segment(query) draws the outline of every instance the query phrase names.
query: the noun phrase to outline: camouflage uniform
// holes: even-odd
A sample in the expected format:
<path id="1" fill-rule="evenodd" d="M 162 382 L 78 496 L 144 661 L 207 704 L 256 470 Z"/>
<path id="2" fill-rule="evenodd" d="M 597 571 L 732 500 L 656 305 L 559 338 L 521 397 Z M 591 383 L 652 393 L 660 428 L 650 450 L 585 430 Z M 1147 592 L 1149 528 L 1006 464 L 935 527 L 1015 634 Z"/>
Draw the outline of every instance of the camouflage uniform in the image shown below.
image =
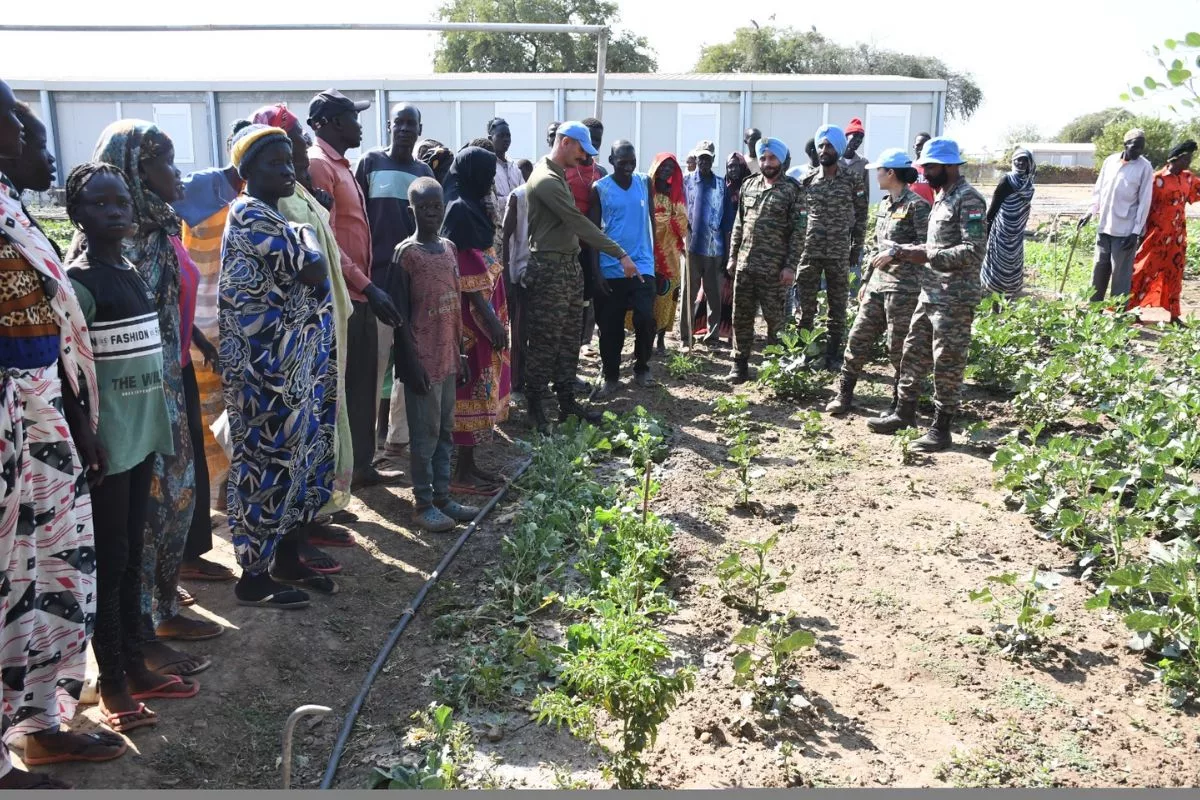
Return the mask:
<path id="1" fill-rule="evenodd" d="M 773 341 L 783 324 L 786 288 L 780 284 L 780 272 L 785 269 L 794 269 L 803 252 L 804 207 L 799 184 L 783 175 L 773 184 L 768 184 L 760 173 L 747 178 L 742 187 L 737 215 L 731 238 L 729 264 L 735 269 L 733 307 L 733 359 L 743 361 L 749 358 L 753 347 L 753 329 L 757 309 L 761 307 L 768 329 L 768 339 Z"/>
<path id="2" fill-rule="evenodd" d="M 867 362 L 876 339 L 886 329 L 889 356 L 894 372 L 898 377 L 904 344 L 921 287 L 920 266 L 895 261 L 889 265 L 872 270 L 846 346 L 843 374 L 858 376 Z M 886 252 L 892 245 L 925 244 L 930 207 L 926 201 L 906 187 L 897 199 L 885 198 L 878 206 L 874 231 L 874 246 L 866 249 L 864 263 L 869 264 L 878 254 Z"/>
<path id="3" fill-rule="evenodd" d="M 577 338 L 565 333 L 582 329 L 584 314 L 584 281 L 577 254 L 544 252 L 532 253 L 526 269 L 524 294 L 529 319 L 538 321 L 530 325 L 525 360 L 526 390 L 540 396 L 549 382 L 557 395 L 570 390 L 577 376 L 579 347 Z"/>
<path id="4" fill-rule="evenodd" d="M 937 199 L 930 213 L 927 238 L 928 264 L 921 266 L 921 292 L 904 345 L 898 389 L 900 401 L 914 403 L 919 399 L 920 384 L 932 368 L 934 376 L 934 400 L 938 411 L 951 415 L 956 412 L 968 355 L 973 317 L 981 295 L 979 272 L 986 248 L 985 216 L 986 204 L 984 197 L 963 177 Z"/>
<path id="5" fill-rule="evenodd" d="M 822 169 L 815 170 L 803 180 L 807 223 L 803 255 L 797 278 L 798 299 L 801 312 L 799 321 L 802 328 L 813 329 L 817 314 L 817 300 L 821 276 L 825 276 L 829 309 L 828 338 L 836 350 L 844 340 L 846 309 L 849 291 L 848 276 L 851 249 L 861 249 L 865 233 L 869 202 L 866 187 L 855 173 L 839 162 L 838 168 L 833 177 L 827 180 Z"/>

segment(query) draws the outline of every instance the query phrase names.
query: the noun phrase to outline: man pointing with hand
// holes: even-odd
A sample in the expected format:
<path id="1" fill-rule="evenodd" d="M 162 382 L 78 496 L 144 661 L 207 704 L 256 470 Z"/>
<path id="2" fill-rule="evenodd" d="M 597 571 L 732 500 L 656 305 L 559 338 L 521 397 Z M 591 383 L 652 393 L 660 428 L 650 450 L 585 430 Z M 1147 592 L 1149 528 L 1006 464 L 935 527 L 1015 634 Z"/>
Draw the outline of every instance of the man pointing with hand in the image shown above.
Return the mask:
<path id="1" fill-rule="evenodd" d="M 577 209 L 566 181 L 566 169 L 586 163 L 588 157 L 597 155 L 587 128 L 581 122 L 565 122 L 557 129 L 552 152 L 536 164 L 528 184 L 530 259 L 525 278 L 528 299 L 528 352 L 525 384 L 530 416 L 538 429 L 544 432 L 549 428 L 543 405 L 546 387 L 553 382 L 562 422 L 571 415 L 595 423 L 601 416 L 584 408 L 574 395 L 584 307 L 582 271 L 578 259 L 581 241 L 618 260 L 624 275 L 637 275 L 637 267 L 627 253 Z"/>

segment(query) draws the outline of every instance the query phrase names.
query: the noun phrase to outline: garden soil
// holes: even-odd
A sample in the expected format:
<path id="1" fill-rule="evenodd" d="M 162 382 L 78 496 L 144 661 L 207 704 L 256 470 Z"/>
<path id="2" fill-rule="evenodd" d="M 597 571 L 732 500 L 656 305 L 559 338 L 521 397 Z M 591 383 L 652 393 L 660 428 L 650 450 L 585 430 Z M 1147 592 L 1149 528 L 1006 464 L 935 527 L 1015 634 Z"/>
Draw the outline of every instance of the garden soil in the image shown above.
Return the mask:
<path id="1" fill-rule="evenodd" d="M 666 788 L 811 785 L 846 786 L 1200 786 L 1200 722 L 1193 711 L 1170 709 L 1146 662 L 1125 648 L 1128 635 L 1116 613 L 1087 611 L 1088 586 L 1078 580 L 1070 552 L 1042 539 L 996 488 L 987 445 L 965 445 L 906 467 L 892 438 L 869 434 L 864 420 L 886 406 L 891 391 L 879 366 L 860 383 L 860 407 L 842 420 L 821 415 L 821 433 L 805 433 L 803 414 L 825 403 L 783 404 L 748 384 L 754 419 L 765 426 L 751 512 L 733 510 L 733 483 L 710 411 L 713 398 L 730 390 L 719 380 L 729 367 L 728 350 L 698 350 L 702 374 L 676 382 L 657 360 L 658 387 L 636 390 L 629 384 L 608 407 L 619 413 L 640 403 L 674 427 L 653 510 L 678 525 L 670 587 L 679 607 L 664 625 L 677 665 L 695 665 L 698 683 L 664 724 L 648 756 L 650 785 Z M 330 706 L 332 716 L 302 720 L 296 731 L 294 787 L 317 786 L 344 714 L 387 633 L 455 537 L 414 532 L 409 525 L 411 494 L 402 487 L 371 489 L 352 505 L 356 548 L 332 551 L 345 565 L 338 595 L 289 614 L 236 606 L 229 584 L 189 585 L 199 600 L 194 613 L 229 626 L 223 637 L 188 648 L 213 660 L 195 700 L 153 702 L 160 725 L 133 733 L 130 753 L 110 764 L 59 767 L 56 774 L 82 788 L 277 788 L 280 784 L 281 731 L 290 711 L 306 703 Z M 335 786 L 362 789 L 375 766 L 396 761 L 411 714 L 434 699 L 426 677 L 462 648 L 460 640 L 435 637 L 433 619 L 445 610 L 476 607 L 512 515 L 510 498 L 480 527 L 389 658 L 356 725 Z M 811 709 L 768 729 L 742 707 L 742 690 L 733 685 L 731 637 L 748 621 L 721 601 L 713 570 L 737 540 L 760 540 L 779 534 L 770 569 L 795 568 L 786 590 L 764 601 L 769 611 L 793 611 L 818 641 L 801 655 L 800 679 Z M 500 787 L 604 787 L 599 753 L 577 738 L 532 722 L 525 708 L 456 714 L 472 726 L 478 740 L 476 783 Z M 1060 617 L 1040 658 L 1008 661 L 990 640 L 991 610 L 967 597 L 999 572 L 1027 574 L 1036 567 L 1063 575 L 1051 596 Z M 516 441 L 530 433 L 524 414 L 517 411 L 487 463 L 510 473 L 524 457 Z M 1002 400 L 968 389 L 965 420 L 986 419 L 994 433 L 1010 423 Z M 1200 307 L 1198 281 L 1190 279 L 1184 296 L 1188 308 Z M 216 558 L 234 564 L 224 528 Z M 94 728 L 98 710 L 90 706 L 75 725 Z M 594 376 L 596 360 L 582 362 Z"/>

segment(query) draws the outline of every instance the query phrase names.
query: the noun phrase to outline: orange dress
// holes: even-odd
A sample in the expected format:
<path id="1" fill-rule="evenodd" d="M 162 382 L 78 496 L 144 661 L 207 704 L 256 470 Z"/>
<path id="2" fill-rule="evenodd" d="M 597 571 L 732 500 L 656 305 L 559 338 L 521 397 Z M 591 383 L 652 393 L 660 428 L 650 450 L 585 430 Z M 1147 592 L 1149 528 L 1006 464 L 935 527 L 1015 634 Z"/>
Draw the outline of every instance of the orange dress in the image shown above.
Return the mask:
<path id="1" fill-rule="evenodd" d="M 1154 175 L 1153 191 L 1145 237 L 1136 255 L 1128 308 L 1156 307 L 1166 309 L 1174 320 L 1181 315 L 1180 300 L 1187 251 L 1185 211 L 1188 203 L 1200 202 L 1200 178 L 1185 170 L 1174 176 L 1165 167 Z"/>

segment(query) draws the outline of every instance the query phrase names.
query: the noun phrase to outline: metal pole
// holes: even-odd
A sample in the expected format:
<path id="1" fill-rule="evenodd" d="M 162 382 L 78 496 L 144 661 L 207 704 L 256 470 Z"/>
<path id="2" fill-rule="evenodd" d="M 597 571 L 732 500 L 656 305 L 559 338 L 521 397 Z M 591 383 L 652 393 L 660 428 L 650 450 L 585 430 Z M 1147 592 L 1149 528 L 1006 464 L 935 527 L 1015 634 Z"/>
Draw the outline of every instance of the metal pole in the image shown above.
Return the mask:
<path id="1" fill-rule="evenodd" d="M 220 133 L 219 112 L 219 107 L 215 91 L 207 91 L 205 97 L 206 113 L 210 138 L 210 155 L 213 167 L 219 168 L 225 166 L 225 162 Z"/>
<path id="2" fill-rule="evenodd" d="M 39 93 L 42 112 L 42 121 L 47 131 L 47 142 L 51 153 L 58 162 L 62 161 L 56 118 L 56 114 L 53 97 L 48 90 L 42 89 Z M 65 182 L 65 167 L 59 163 L 55 183 L 61 188 Z"/>
<path id="3" fill-rule="evenodd" d="M 608 32 L 607 28 L 601 28 L 597 33 L 597 64 L 596 85 L 594 109 L 594 115 L 596 119 L 602 120 L 606 66 L 606 62 L 608 38 Z"/>
<path id="4" fill-rule="evenodd" d="M 65 25 L 9 24 L 0 25 L 0 32 L 198 32 L 284 31 L 421 31 L 574 33 L 600 34 L 607 31 L 604 26 L 590 25 L 527 23 L 282 23 L 263 24 L 200 24 L 178 25 Z"/>

